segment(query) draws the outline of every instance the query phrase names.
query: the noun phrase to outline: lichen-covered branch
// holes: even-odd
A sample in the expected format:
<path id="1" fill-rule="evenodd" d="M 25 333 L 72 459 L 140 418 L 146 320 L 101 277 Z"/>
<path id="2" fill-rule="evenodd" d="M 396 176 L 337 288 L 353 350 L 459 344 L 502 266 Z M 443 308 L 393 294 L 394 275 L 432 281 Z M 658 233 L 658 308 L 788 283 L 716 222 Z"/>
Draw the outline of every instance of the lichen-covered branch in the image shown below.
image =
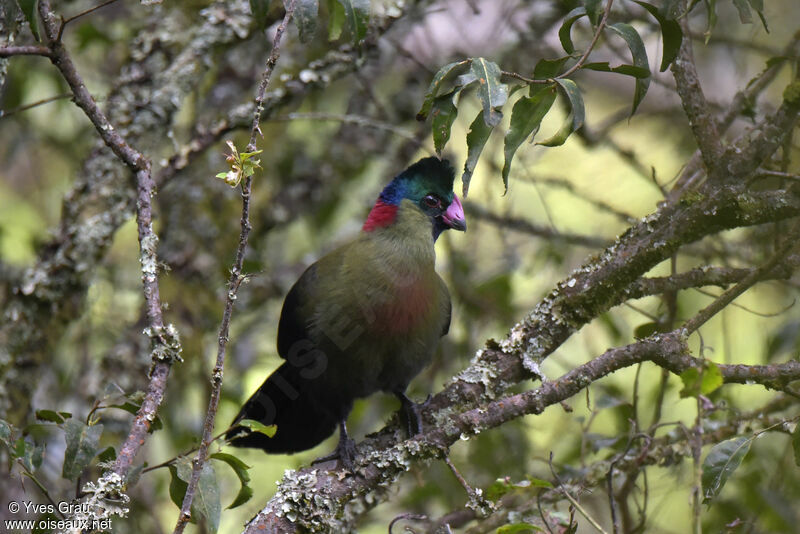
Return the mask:
<path id="1" fill-rule="evenodd" d="M 695 66 L 691 35 L 689 29 L 689 17 L 680 17 L 680 22 L 683 33 L 682 41 L 678 55 L 671 68 L 679 95 L 696 143 L 709 176 L 714 175 L 719 164 L 723 150 L 716 122 L 703 92 Z M 682 1 L 681 6 L 682 11 L 686 9 L 686 2 Z"/>
<path id="2" fill-rule="evenodd" d="M 42 248 L 36 264 L 26 270 L 20 283 L 8 288 L 0 334 L 0 351 L 7 351 L 0 363 L 0 408 L 10 421 L 23 421 L 28 414 L 30 400 L 39 376 L 38 369 L 52 345 L 58 341 L 65 327 L 81 315 L 89 282 L 96 266 L 110 246 L 115 232 L 135 212 L 136 200 L 130 173 L 114 154 L 100 143 L 87 160 L 71 191 L 65 194 L 60 224 L 53 239 Z M 151 17 L 159 22 L 139 33 L 130 46 L 131 60 L 122 70 L 106 103 L 108 121 L 116 126 L 115 133 L 144 152 L 158 151 L 162 145 L 180 104 L 205 74 L 210 55 L 221 46 L 228 46 L 246 37 L 251 18 L 247 0 L 219 1 L 202 12 L 200 19 L 185 32 L 162 30 L 178 23 L 170 17 L 183 17 L 174 11 L 165 18 L 156 8 Z M 167 53 L 174 47 L 180 48 L 176 54 Z M 148 102 L 146 109 L 139 106 L 138 102 Z"/>
<path id="3" fill-rule="evenodd" d="M 788 219 L 800 215 L 800 192 L 792 189 L 751 193 L 738 186 L 714 187 L 705 184 L 693 197 L 676 204 L 666 204 L 631 228 L 601 254 L 568 276 L 528 316 L 513 327 L 507 337 L 499 342 L 491 340 L 478 352 L 468 368 L 457 375 L 431 401 L 425 413 L 432 430 L 424 432 L 424 440 L 396 441 L 396 426 L 389 426 L 375 438 L 367 439 L 358 446 L 363 459 L 358 476 L 341 479 L 339 474 L 308 468 L 286 475 L 277 494 L 248 526 L 245 532 L 290 532 L 300 528 L 312 528 L 334 520 L 339 530 L 346 531 L 359 515 L 382 500 L 388 487 L 405 472 L 411 462 L 434 459 L 448 441 L 466 433 L 501 423 L 504 417 L 535 413 L 550 404 L 570 397 L 595 380 L 625 366 L 648 360 L 676 371 L 698 361 L 676 356 L 686 352 L 683 337 L 678 333 L 651 339 L 612 351 L 534 391 L 500 400 L 508 386 L 539 375 L 538 364 L 575 332 L 597 316 L 629 298 L 628 292 L 641 276 L 657 264 L 669 258 L 683 246 L 726 229 Z M 798 369 L 788 366 L 764 371 L 765 382 L 773 379 L 771 372 L 797 373 Z M 729 380 L 739 379 L 739 369 L 725 367 L 722 374 Z"/>

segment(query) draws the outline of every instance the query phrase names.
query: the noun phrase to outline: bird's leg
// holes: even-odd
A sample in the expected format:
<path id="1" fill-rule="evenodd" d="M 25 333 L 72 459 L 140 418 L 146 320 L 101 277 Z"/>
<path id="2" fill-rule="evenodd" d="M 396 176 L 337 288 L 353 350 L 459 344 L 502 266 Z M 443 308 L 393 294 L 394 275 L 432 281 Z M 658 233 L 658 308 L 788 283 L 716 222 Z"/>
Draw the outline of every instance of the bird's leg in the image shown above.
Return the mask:
<path id="1" fill-rule="evenodd" d="M 422 426 L 420 414 L 420 410 L 426 406 L 431 400 L 430 394 L 423 403 L 416 403 L 407 396 L 403 390 L 395 393 L 395 394 L 401 402 L 401 417 L 405 422 L 409 438 L 415 436 L 422 432 Z"/>
<path id="2" fill-rule="evenodd" d="M 342 419 L 339 423 L 339 441 L 335 449 L 331 454 L 315 459 L 312 464 L 322 463 L 334 459 L 338 459 L 343 466 L 349 471 L 353 471 L 355 457 L 357 453 L 354 441 L 349 438 L 346 427 L 346 420 Z"/>

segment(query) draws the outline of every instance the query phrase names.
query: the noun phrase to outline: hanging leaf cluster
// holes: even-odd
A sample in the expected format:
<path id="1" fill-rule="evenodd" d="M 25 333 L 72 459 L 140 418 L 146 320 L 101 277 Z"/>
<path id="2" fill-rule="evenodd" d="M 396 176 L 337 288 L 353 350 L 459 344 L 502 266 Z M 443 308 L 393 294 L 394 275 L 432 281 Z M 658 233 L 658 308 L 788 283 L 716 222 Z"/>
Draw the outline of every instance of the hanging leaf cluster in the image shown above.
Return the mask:
<path id="1" fill-rule="evenodd" d="M 514 154 L 526 140 L 548 147 L 561 146 L 585 121 L 585 111 L 582 93 L 572 76 L 580 70 L 591 70 L 632 77 L 634 81 L 631 115 L 635 113 L 645 96 L 649 87 L 651 72 L 643 41 L 637 30 L 626 22 L 606 23 L 599 0 L 583 0 L 583 4 L 566 14 L 558 33 L 565 55 L 555 59 L 542 59 L 534 66 L 532 78 L 505 72 L 495 63 L 483 57 L 470 58 L 445 65 L 433 76 L 416 119 L 425 120 L 430 116 L 435 150 L 440 156 L 450 138 L 451 128 L 458 114 L 458 99 L 465 90 L 474 88 L 482 109 L 471 123 L 467 137 L 467 156 L 462 174 L 463 194 L 467 195 L 471 178 L 484 147 L 493 131 L 502 121 L 504 108 L 511 94 L 521 92 L 511 108 L 509 127 L 505 134 L 502 179 L 506 191 Z M 572 27 L 583 18 L 587 18 L 594 32 L 599 32 L 609 38 L 622 38 L 631 53 L 631 62 L 613 66 L 608 62 L 587 62 L 590 51 L 578 51 L 572 39 Z M 665 71 L 677 56 L 683 34 L 668 5 L 661 9 L 640 0 L 631 0 L 645 9 L 658 23 L 662 34 L 663 55 L 659 70 Z M 569 114 L 557 132 L 545 140 L 535 140 L 542 122 L 560 96 Z M 513 86 L 503 82 L 513 79 Z"/>

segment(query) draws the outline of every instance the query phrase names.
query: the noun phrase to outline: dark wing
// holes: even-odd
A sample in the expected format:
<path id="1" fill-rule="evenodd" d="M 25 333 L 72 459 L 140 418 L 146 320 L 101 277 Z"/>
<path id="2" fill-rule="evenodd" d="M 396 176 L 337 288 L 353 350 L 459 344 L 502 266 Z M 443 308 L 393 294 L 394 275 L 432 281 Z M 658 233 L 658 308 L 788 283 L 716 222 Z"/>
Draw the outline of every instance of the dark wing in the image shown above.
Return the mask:
<path id="1" fill-rule="evenodd" d="M 287 358 L 291 347 L 297 342 L 310 339 L 308 329 L 309 321 L 313 312 L 313 305 L 316 299 L 317 275 L 317 263 L 310 265 L 291 288 L 284 301 L 278 326 L 277 341 L 278 353 L 283 359 Z"/>

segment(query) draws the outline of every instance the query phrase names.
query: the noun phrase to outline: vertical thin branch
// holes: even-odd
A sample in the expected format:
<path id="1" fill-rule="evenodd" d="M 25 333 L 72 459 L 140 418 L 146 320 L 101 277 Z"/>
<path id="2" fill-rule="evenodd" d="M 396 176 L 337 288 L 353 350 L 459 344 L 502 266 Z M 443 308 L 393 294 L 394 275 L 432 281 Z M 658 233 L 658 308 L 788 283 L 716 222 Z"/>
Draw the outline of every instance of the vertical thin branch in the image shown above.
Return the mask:
<path id="1" fill-rule="evenodd" d="M 47 0 L 40 0 L 38 10 L 47 40 L 48 56 L 70 87 L 75 102 L 85 113 L 104 142 L 124 164 L 136 174 L 137 202 L 136 211 L 143 289 L 148 326 L 146 332 L 151 338 L 153 362 L 146 394 L 141 406 L 134 419 L 130 433 L 119 450 L 112 472 L 124 479 L 129 471 L 134 458 L 146 439 L 147 433 L 163 398 L 170 367 L 174 361 L 179 360 L 181 349 L 178 334 L 172 325 L 164 325 L 157 273 L 158 267 L 157 250 L 158 238 L 152 227 L 152 199 L 154 187 L 149 160 L 125 141 L 98 106 L 82 80 L 61 40 L 62 25 Z"/>
<path id="2" fill-rule="evenodd" d="M 212 437 L 221 391 L 230 323 L 238 290 L 243 279 L 242 268 L 251 227 L 249 218 L 252 176 L 246 176 L 242 183 L 242 205 L 240 238 L 230 276 L 224 310 L 218 337 L 218 352 L 211 379 L 212 387 L 199 450 L 192 462 L 192 473 L 173 534 L 181 534 L 191 517 L 191 507 L 202 469 L 208 459 L 208 450 L 212 441 Z M 260 133 L 260 116 L 263 111 L 265 94 L 275 66 L 280 56 L 280 47 L 283 35 L 294 12 L 295 1 L 292 0 L 287 7 L 285 15 L 274 36 L 272 50 L 266 64 L 256 95 L 256 109 L 253 120 L 250 139 L 246 152 L 255 152 L 257 137 Z"/>

